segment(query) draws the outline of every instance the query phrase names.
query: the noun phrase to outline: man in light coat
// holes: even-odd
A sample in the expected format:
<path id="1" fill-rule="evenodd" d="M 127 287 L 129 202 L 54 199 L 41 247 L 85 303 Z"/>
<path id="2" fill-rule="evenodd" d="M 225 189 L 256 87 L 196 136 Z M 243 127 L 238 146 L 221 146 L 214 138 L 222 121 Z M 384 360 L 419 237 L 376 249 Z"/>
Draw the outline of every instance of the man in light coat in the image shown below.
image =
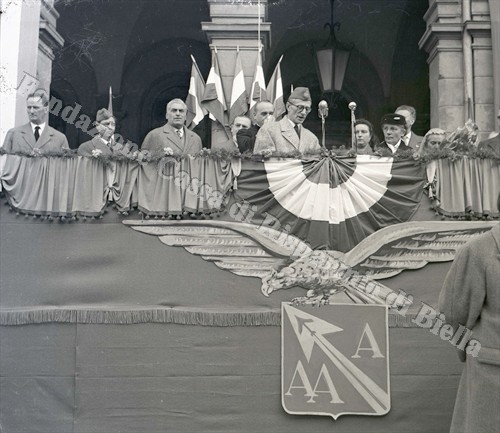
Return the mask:
<path id="1" fill-rule="evenodd" d="M 317 138 L 313 133 L 302 125 L 310 111 L 312 102 L 309 90 L 303 87 L 298 87 L 291 93 L 286 105 L 287 113 L 279 122 L 270 122 L 266 123 L 262 126 L 257 134 L 254 149 L 254 153 L 261 153 L 267 151 L 282 153 L 292 153 L 298 151 L 302 153 L 313 153 L 321 151 L 321 147 Z"/>
<path id="2" fill-rule="evenodd" d="M 186 120 L 187 110 L 186 104 L 180 99 L 173 99 L 167 104 L 166 113 L 167 122 L 164 126 L 154 129 L 147 134 L 141 146 L 141 151 L 148 150 L 155 156 L 160 156 L 171 153 L 176 154 L 188 154 L 192 155 L 201 151 L 202 147 L 201 138 L 195 133 L 184 126 Z"/>
<path id="3" fill-rule="evenodd" d="M 32 93 L 27 96 L 27 111 L 30 122 L 21 126 L 9 130 L 4 141 L 3 148 L 7 153 L 22 153 L 31 154 L 56 153 L 69 148 L 68 142 L 65 136 L 60 132 L 49 126 L 47 122 L 49 107 L 49 100 L 46 92 L 40 89 Z"/>
<path id="4" fill-rule="evenodd" d="M 439 300 L 439 309 L 445 315 L 447 323 L 457 330 L 461 324 L 471 331 L 473 339 L 479 341 L 480 348 L 473 351 L 459 351 L 459 357 L 465 363 L 458 390 L 450 431 L 452 433 L 487 433 L 499 431 L 500 423 L 500 222 L 488 232 L 479 236 L 462 247 L 457 254 L 443 285 Z M 497 206 L 500 212 L 500 193 L 497 202 Z"/>

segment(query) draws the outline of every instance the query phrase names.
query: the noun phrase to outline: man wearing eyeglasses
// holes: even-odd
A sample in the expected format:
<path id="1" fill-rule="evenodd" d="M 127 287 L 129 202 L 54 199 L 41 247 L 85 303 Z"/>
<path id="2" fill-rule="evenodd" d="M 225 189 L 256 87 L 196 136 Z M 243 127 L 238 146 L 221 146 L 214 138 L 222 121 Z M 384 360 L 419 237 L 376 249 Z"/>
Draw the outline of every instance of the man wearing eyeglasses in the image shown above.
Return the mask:
<path id="1" fill-rule="evenodd" d="M 263 125 L 260 129 L 256 137 L 254 153 L 260 153 L 268 151 L 285 154 L 299 151 L 304 154 L 318 152 L 321 148 L 318 140 L 316 136 L 302 125 L 310 111 L 312 103 L 310 93 L 308 89 L 303 87 L 298 87 L 291 93 L 286 105 L 287 113 L 279 122 L 270 122 Z"/>

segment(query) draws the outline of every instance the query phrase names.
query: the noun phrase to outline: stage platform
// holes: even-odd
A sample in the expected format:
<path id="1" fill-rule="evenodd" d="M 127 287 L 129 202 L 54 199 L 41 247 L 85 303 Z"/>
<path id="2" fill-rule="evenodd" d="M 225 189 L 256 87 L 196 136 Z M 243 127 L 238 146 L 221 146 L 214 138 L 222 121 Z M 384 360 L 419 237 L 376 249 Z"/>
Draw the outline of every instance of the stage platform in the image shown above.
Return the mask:
<path id="1" fill-rule="evenodd" d="M 267 432 L 409 432 L 443 433 L 448 432 L 461 366 L 453 346 L 411 322 L 422 301 L 434 306 L 449 263 L 431 264 L 418 271 L 408 271 L 382 282 L 395 290 L 402 289 L 414 297 L 414 305 L 406 319 L 393 314 L 389 321 L 392 409 L 383 417 L 342 416 L 336 421 L 328 417 L 287 415 L 281 406 L 280 367 L 280 304 L 297 296 L 304 296 L 304 290 L 299 288 L 274 292 L 267 298 L 261 294 L 260 279 L 236 276 L 179 248 L 164 245 L 156 237 L 134 231 L 110 208 L 103 219 L 84 222 L 47 222 L 10 213 L 2 201 L 0 212 L 0 298 L 1 307 L 0 346 L 0 430 L 4 433 L 46 433 Z M 424 197 L 414 220 L 440 219 L 429 210 L 428 200 Z M 131 214 L 127 219 L 139 219 L 139 214 Z"/>

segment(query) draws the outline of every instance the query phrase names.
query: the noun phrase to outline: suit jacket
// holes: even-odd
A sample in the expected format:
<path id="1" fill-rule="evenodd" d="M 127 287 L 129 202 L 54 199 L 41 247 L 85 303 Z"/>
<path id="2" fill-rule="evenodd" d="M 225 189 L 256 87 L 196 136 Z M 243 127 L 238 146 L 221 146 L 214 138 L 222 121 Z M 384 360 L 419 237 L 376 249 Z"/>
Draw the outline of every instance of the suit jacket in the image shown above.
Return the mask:
<path id="1" fill-rule="evenodd" d="M 409 141 L 408 146 L 416 150 L 419 149 L 424 137 L 420 136 L 416 134 L 412 131 L 410 136 L 410 140 Z"/>
<path id="2" fill-rule="evenodd" d="M 411 147 L 407 146 L 402 139 L 401 141 L 400 139 L 400 143 L 395 154 L 399 154 L 406 151 L 411 150 Z M 382 141 L 376 148 L 375 150 L 388 150 L 392 152 L 392 151 L 386 143 L 385 141 Z"/>
<path id="3" fill-rule="evenodd" d="M 242 154 L 247 151 L 253 153 L 255 144 L 256 136 L 260 128 L 257 124 L 253 124 L 249 129 L 240 129 L 237 133 L 237 141 L 239 150 Z"/>
<path id="4" fill-rule="evenodd" d="M 211 149 L 216 150 L 225 150 L 229 152 L 233 152 L 239 149 L 238 148 L 238 147 L 234 142 L 232 138 L 231 139 L 226 141 L 220 142 L 212 142 L 212 144 Z"/>
<path id="5" fill-rule="evenodd" d="M 269 122 L 263 125 L 257 134 L 254 149 L 254 153 L 259 153 L 264 150 L 270 150 L 274 152 L 289 153 L 296 151 L 304 153 L 310 153 L 319 151 L 321 147 L 317 138 L 311 131 L 302 126 L 300 140 L 287 116 L 284 118 L 277 122 Z"/>
<path id="6" fill-rule="evenodd" d="M 169 147 L 173 150 L 174 154 L 195 154 L 201 151 L 202 147 L 201 139 L 197 134 L 183 126 L 184 133 L 182 140 L 177 134 L 172 126 L 167 123 L 164 126 L 154 129 L 147 134 L 141 146 L 141 150 L 149 150 L 154 155 L 164 155 L 164 148 Z"/>
<path id="7" fill-rule="evenodd" d="M 32 128 L 30 123 L 9 130 L 4 141 L 3 149 L 8 153 L 14 153 L 21 152 L 30 154 L 36 149 L 41 153 L 59 152 L 63 149 L 69 149 L 68 141 L 65 135 L 46 124 L 42 133 L 37 142 L 35 139 Z"/>
<path id="8" fill-rule="evenodd" d="M 83 156 L 93 156 L 92 153 L 93 150 L 101 150 L 103 156 L 111 156 L 114 152 L 114 147 L 111 147 L 104 143 L 100 137 L 101 136 L 96 136 L 90 140 L 83 143 L 79 146 L 77 151 L 78 155 Z M 114 143 L 115 146 L 121 146 Z"/>
<path id="9" fill-rule="evenodd" d="M 445 316 L 445 322 L 453 327 L 455 333 L 461 324 L 472 331 L 472 338 L 478 340 L 481 345 L 476 357 L 465 355 L 463 351 L 459 351 L 460 359 L 466 360 L 457 394 L 450 432 L 464 432 L 469 433 L 498 431 L 500 423 L 500 381 L 500 334 L 499 330 L 500 314 L 500 224 L 497 224 L 488 232 L 470 241 L 459 250 L 445 280 L 439 299 L 439 309 Z"/>

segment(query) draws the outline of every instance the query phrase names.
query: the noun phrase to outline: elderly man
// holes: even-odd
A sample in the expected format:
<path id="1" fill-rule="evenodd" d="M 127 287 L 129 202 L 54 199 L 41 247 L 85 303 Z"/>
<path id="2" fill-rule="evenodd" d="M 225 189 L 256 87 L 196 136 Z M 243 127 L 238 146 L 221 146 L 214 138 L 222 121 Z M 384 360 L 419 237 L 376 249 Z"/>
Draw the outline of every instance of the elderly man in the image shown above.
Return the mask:
<path id="1" fill-rule="evenodd" d="M 252 125 L 249 129 L 242 129 L 238 131 L 236 139 L 237 141 L 238 147 L 241 153 L 246 152 L 254 153 L 253 152 L 257 133 L 264 123 L 274 120 L 274 107 L 272 103 L 268 101 L 259 101 L 253 106 L 251 111 Z"/>
<path id="2" fill-rule="evenodd" d="M 234 120 L 230 128 L 231 134 L 231 139 L 225 142 L 213 143 L 212 148 L 214 150 L 225 150 L 229 152 L 233 152 L 239 150 L 237 139 L 237 134 L 239 131 L 248 130 L 251 126 L 251 119 L 246 116 L 237 116 Z"/>
<path id="3" fill-rule="evenodd" d="M 416 111 L 414 107 L 407 105 L 401 105 L 396 109 L 395 114 L 404 115 L 406 122 L 406 134 L 402 138 L 405 144 L 410 147 L 416 150 L 419 149 L 421 143 L 423 139 L 423 137 L 416 134 L 412 131 L 412 127 L 416 120 Z"/>
<path id="4" fill-rule="evenodd" d="M 406 121 L 404 116 L 393 113 L 382 116 L 381 126 L 384 136 L 384 140 L 377 146 L 377 150 L 385 150 L 389 149 L 394 155 L 412 149 L 406 145 L 402 139 L 406 131 Z"/>
<path id="5" fill-rule="evenodd" d="M 82 143 L 77 150 L 79 156 L 96 156 L 96 152 L 105 156 L 109 156 L 118 151 L 122 146 L 116 143 L 113 136 L 115 131 L 115 119 L 112 113 L 103 107 L 96 113 L 96 129 L 99 133 L 92 140 Z"/>
<path id="6" fill-rule="evenodd" d="M 266 151 L 285 153 L 290 153 L 298 151 L 302 153 L 312 153 L 317 152 L 322 149 L 316 136 L 302 125 L 311 109 L 311 97 L 308 89 L 303 87 L 298 87 L 291 93 L 286 105 L 287 113 L 279 122 L 268 122 L 261 127 L 256 137 L 254 153 L 259 153 Z"/>
<path id="7" fill-rule="evenodd" d="M 64 135 L 47 124 L 47 120 L 49 108 L 49 100 L 46 92 L 40 89 L 32 93 L 27 96 L 27 111 L 30 122 L 24 125 L 9 130 L 4 141 L 3 149 L 8 153 L 15 153 L 40 154 L 45 153 L 58 152 L 64 149 L 69 149 L 68 142 Z"/>
<path id="8" fill-rule="evenodd" d="M 166 115 L 167 123 L 163 126 L 150 131 L 146 136 L 141 146 L 141 150 L 148 150 L 154 155 L 159 156 L 171 151 L 174 154 L 195 154 L 202 150 L 202 145 L 201 138 L 195 133 L 184 126 L 186 120 L 187 110 L 186 104 L 180 99 L 173 99 L 167 104 L 166 111 Z"/>

